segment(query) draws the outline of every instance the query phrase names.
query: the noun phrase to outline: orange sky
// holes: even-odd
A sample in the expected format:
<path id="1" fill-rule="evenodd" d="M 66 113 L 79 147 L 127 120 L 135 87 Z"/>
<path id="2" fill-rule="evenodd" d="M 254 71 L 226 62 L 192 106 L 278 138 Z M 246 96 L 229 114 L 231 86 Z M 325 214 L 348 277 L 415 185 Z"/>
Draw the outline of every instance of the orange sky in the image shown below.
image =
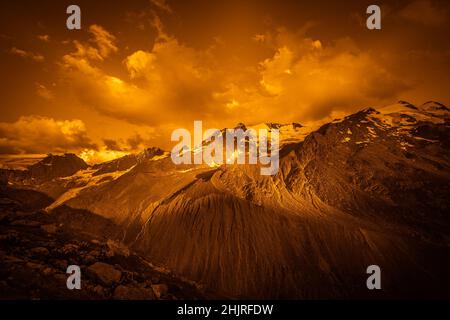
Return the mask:
<path id="1" fill-rule="evenodd" d="M 416 103 L 434 100 L 448 105 L 450 101 L 450 44 L 448 40 L 450 4 L 446 1 L 347 1 L 343 4 L 336 1 L 268 1 L 264 0 L 188 1 L 151 0 L 131 1 L 75 1 L 82 9 L 82 30 L 72 31 L 65 29 L 66 9 L 74 1 L 0 1 L 0 91 L 2 99 L 0 125 L 0 154 L 33 154 L 53 152 L 76 152 L 91 161 L 100 161 L 151 146 L 171 149 L 170 133 L 174 128 L 183 127 L 191 129 L 193 120 L 204 120 L 204 126 L 220 128 L 242 122 L 249 124 L 264 122 L 307 122 L 331 119 L 367 106 L 376 106 L 395 102 L 400 99 Z M 382 7 L 382 31 L 370 31 L 365 28 L 366 7 L 374 2 Z"/>

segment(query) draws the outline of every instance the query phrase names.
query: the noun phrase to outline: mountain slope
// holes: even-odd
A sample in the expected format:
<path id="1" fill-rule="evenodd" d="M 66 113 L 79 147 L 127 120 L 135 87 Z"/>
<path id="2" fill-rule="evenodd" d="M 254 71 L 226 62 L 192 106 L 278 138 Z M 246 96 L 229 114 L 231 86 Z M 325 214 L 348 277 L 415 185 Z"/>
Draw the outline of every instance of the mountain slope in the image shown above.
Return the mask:
<path id="1" fill-rule="evenodd" d="M 449 296 L 449 276 L 446 271 L 450 266 L 450 222 L 448 211 L 450 195 L 449 112 L 445 106 L 432 102 L 417 107 L 405 102 L 377 109 L 368 108 L 315 130 L 297 125 L 285 126 L 284 135 L 282 125 L 267 124 L 254 127 L 281 128 L 280 170 L 276 176 L 261 176 L 259 165 L 228 165 L 212 168 L 207 165 L 174 165 L 167 155 L 145 158 L 131 166 L 96 177 L 89 170 L 87 181 L 76 188 L 68 188 L 50 208 L 62 205 L 85 210 L 109 219 L 122 228 L 118 237 L 154 262 L 226 295 L 251 298 L 395 297 Z M 365 269 L 372 264 L 380 265 L 383 273 L 383 292 L 367 291 Z M 73 177 L 63 178 L 74 182 Z"/>

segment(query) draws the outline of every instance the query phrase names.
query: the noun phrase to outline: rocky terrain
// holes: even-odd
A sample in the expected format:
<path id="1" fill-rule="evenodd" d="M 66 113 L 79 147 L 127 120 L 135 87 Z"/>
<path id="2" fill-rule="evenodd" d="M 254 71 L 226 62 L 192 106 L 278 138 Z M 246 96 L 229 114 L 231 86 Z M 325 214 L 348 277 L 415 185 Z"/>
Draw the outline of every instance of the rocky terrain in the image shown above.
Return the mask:
<path id="1" fill-rule="evenodd" d="M 430 102 L 417 106 L 401 101 L 396 104 L 379 108 L 366 108 L 356 113 L 316 128 L 310 128 L 297 124 L 261 124 L 248 127 L 280 130 L 280 170 L 276 176 L 261 176 L 259 165 L 174 165 L 167 153 L 155 148 L 95 166 L 85 166 L 70 155 L 70 170 L 50 169 L 58 164 L 47 166 L 48 178 L 30 179 L 31 170 L 2 170 L 4 190 L 9 190 L 7 197 L 22 201 L 22 206 L 35 207 L 38 203 L 42 209 L 40 216 L 89 235 L 106 239 L 97 244 L 84 240 L 90 247 L 84 251 L 108 251 L 108 239 L 118 246 L 134 251 L 136 256 L 168 269 L 175 275 L 193 280 L 217 295 L 236 298 L 428 298 L 450 297 L 450 220 L 448 215 L 450 203 L 450 110 L 440 103 Z M 382 272 L 382 291 L 369 291 L 366 287 L 366 267 L 372 264 L 380 265 Z M 3 220 L 8 222 L 5 232 L 19 231 L 13 220 L 18 219 L 9 212 Z M 102 261 L 116 268 L 113 261 L 97 256 L 94 261 Z M 68 243 L 78 236 L 72 230 L 66 238 Z M 106 297 L 114 297 L 115 288 L 109 287 Z M 49 251 L 48 257 L 56 256 L 52 249 L 40 244 Z M 90 266 L 88 262 L 80 261 L 88 273 Z M 78 171 L 72 173 L 73 163 L 79 163 Z M 15 256 L 5 249 L 6 256 Z M 81 252 L 83 247 L 75 242 Z M 11 210 L 11 203 L 4 208 Z"/>
<path id="2" fill-rule="evenodd" d="M 64 218 L 56 214 L 50 215 L 40 210 L 32 210 L 49 201 L 47 197 L 36 193 L 32 202 L 24 203 L 19 200 L 23 196 L 3 187 L 0 191 L 0 260 L 0 299 L 69 299 L 166 300 L 215 298 L 219 297 L 207 292 L 197 284 L 191 281 L 174 276 L 171 271 L 154 265 L 130 250 L 121 243 L 101 235 L 90 234 L 88 230 L 66 225 Z M 78 265 L 81 269 L 81 290 L 68 290 L 66 283 L 68 277 L 66 273 L 68 265 Z"/>

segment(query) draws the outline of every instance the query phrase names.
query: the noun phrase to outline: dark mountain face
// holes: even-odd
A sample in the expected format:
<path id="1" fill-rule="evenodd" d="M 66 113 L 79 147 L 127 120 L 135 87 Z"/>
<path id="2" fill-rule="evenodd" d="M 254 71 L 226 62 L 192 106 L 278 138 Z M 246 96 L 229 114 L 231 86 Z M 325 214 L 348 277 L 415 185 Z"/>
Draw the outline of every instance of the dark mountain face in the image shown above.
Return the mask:
<path id="1" fill-rule="evenodd" d="M 290 159 L 282 161 L 283 175 L 287 188 L 296 194 L 304 195 L 308 192 L 327 204 L 356 216 L 374 219 L 382 223 L 404 222 L 409 226 L 419 227 L 424 234 L 432 230 L 449 230 L 448 209 L 450 205 L 449 191 L 450 169 L 449 163 L 450 152 L 448 148 L 449 130 L 448 116 L 425 119 L 412 115 L 398 113 L 388 117 L 373 109 L 368 109 L 350 116 L 339 122 L 327 124 L 306 138 L 302 145 L 293 152 Z M 443 134 L 424 134 L 424 127 L 428 128 L 429 132 L 439 132 Z M 429 236 L 442 240 L 437 234 Z"/>
<path id="2" fill-rule="evenodd" d="M 73 154 L 55 155 L 50 154 L 45 158 L 39 162 L 29 167 L 28 171 L 31 178 L 35 180 L 42 181 L 49 180 L 60 177 L 65 177 L 70 176 L 83 169 L 85 169 L 89 166 L 82 159 Z"/>
<path id="3" fill-rule="evenodd" d="M 15 183 L 36 185 L 53 180 L 53 179 L 71 176 L 81 170 L 88 168 L 88 165 L 84 162 L 85 161 L 74 154 L 67 153 L 63 155 L 56 155 L 50 154 L 36 163 L 31 165 L 25 170 L 4 170 L 8 175 L 10 180 Z"/>
<path id="4" fill-rule="evenodd" d="M 130 168 L 136 164 L 137 163 L 137 159 L 136 155 L 132 154 L 131 154 L 111 161 L 99 164 L 94 165 L 92 168 L 96 171 L 92 174 L 95 175 L 101 175 L 107 173 L 111 173 L 113 172 L 126 170 Z"/>
<path id="5" fill-rule="evenodd" d="M 377 110 L 370 108 L 327 124 L 316 130 L 294 125 L 269 125 L 279 129 L 281 134 L 280 169 L 276 176 L 261 176 L 259 165 L 224 165 L 219 167 L 204 165 L 174 165 L 168 155 L 160 151 L 147 156 L 129 157 L 82 171 L 71 177 L 59 178 L 52 183 L 63 185 L 48 210 L 65 207 L 82 210 L 107 218 L 120 228 L 118 236 L 125 243 L 155 263 L 169 268 L 175 273 L 202 283 L 207 287 L 228 296 L 254 298 L 424 297 L 449 295 L 450 239 L 448 209 L 450 196 L 449 112 L 439 104 L 430 103 L 417 107 L 405 102 Z M 383 276 L 383 290 L 377 294 L 366 289 L 366 267 L 372 264 L 380 265 Z M 92 225 L 93 232 L 101 233 L 101 225 Z M 51 188 L 47 185 L 41 190 L 45 192 Z"/>

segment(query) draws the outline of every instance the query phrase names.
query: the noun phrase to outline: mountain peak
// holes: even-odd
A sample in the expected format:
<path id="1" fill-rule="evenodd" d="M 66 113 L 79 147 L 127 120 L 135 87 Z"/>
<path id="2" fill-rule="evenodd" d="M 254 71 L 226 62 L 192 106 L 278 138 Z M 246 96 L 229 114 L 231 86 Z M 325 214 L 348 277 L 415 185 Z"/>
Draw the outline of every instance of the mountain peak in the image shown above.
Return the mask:
<path id="1" fill-rule="evenodd" d="M 160 156 L 164 154 L 164 150 L 161 149 L 157 147 L 150 147 L 148 148 L 147 148 L 140 153 L 137 156 L 139 160 L 147 159 L 151 159 L 156 156 Z"/>
<path id="2" fill-rule="evenodd" d="M 450 109 L 443 104 L 435 101 L 428 101 L 420 106 L 420 110 L 421 109 L 425 111 L 450 111 Z"/>
<path id="3" fill-rule="evenodd" d="M 246 131 L 247 129 L 246 125 L 244 123 L 240 122 L 235 126 L 234 130 L 235 129 L 243 129 L 241 130 Z"/>
<path id="4" fill-rule="evenodd" d="M 303 125 L 297 122 L 287 123 L 278 123 L 268 122 L 264 124 L 270 129 L 279 129 L 283 127 L 288 127 L 292 126 L 292 128 L 297 129 L 302 128 L 303 126 Z"/>
<path id="5" fill-rule="evenodd" d="M 44 158 L 38 162 L 30 166 L 27 171 L 32 179 L 44 181 L 53 179 L 59 177 L 63 177 L 70 176 L 80 170 L 88 168 L 88 166 L 83 159 L 72 153 L 66 153 L 62 155 L 49 154 Z"/>
<path id="6" fill-rule="evenodd" d="M 37 163 L 48 163 L 52 164 L 58 161 L 64 161 L 68 160 L 70 161 L 72 160 L 85 163 L 84 160 L 79 157 L 73 153 L 65 153 L 61 155 L 49 153 L 49 154 L 39 162 Z"/>
<path id="7" fill-rule="evenodd" d="M 408 102 L 403 100 L 399 100 L 398 103 L 399 104 L 401 104 L 412 109 L 416 109 L 417 111 L 417 107 L 414 105 Z"/>

